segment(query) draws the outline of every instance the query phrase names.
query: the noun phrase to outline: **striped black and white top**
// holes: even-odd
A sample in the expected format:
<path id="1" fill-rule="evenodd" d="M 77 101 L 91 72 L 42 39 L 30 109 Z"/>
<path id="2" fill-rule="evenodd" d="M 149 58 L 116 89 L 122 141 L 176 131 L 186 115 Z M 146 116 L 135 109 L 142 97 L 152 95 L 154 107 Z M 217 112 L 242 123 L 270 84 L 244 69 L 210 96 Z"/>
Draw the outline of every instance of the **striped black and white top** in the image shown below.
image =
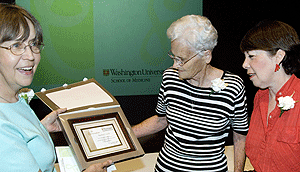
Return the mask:
<path id="1" fill-rule="evenodd" d="M 172 69 L 167 69 L 164 74 L 159 94 L 158 102 L 156 110 L 159 116 L 167 116 L 168 126 L 166 130 L 165 142 L 163 147 L 159 154 L 155 170 L 165 172 L 169 171 L 180 172 L 188 171 L 192 172 L 199 171 L 210 171 L 212 172 L 227 171 L 227 161 L 224 152 L 224 146 L 226 137 L 228 137 L 228 132 L 231 126 L 235 132 L 246 135 L 248 128 L 248 123 L 245 90 L 242 79 L 238 76 L 228 72 L 224 71 L 222 78 L 229 85 L 219 92 L 211 93 L 213 89 L 197 87 L 190 84 L 185 80 L 179 79 L 178 72 Z"/>

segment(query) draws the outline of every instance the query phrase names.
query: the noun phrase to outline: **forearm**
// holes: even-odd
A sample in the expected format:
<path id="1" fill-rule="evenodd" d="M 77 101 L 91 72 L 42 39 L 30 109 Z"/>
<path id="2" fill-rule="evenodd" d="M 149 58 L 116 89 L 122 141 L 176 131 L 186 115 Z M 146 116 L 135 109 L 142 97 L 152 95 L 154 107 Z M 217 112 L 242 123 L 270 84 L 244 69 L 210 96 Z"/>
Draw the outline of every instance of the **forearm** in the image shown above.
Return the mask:
<path id="1" fill-rule="evenodd" d="M 133 131 L 135 134 L 137 138 L 152 134 L 153 134 L 162 130 L 162 129 L 166 128 L 167 124 L 167 122 L 166 117 L 159 117 L 156 115 L 153 116 L 147 119 L 139 124 L 136 125 L 132 127 Z"/>
<path id="2" fill-rule="evenodd" d="M 234 171 L 237 172 L 243 172 L 244 170 L 246 156 L 245 153 L 245 146 L 246 136 L 233 132 L 234 146 Z"/>

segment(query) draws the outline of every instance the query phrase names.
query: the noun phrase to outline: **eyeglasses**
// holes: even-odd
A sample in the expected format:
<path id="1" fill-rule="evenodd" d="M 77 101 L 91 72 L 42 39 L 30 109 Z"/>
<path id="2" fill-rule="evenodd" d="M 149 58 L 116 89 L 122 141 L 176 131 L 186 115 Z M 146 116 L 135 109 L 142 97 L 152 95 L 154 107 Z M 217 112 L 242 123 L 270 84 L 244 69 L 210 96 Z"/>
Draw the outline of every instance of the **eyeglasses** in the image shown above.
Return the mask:
<path id="1" fill-rule="evenodd" d="M 200 53 L 197 53 L 193 56 L 184 62 L 182 60 L 178 59 L 178 56 L 176 56 L 172 53 L 171 49 L 168 53 L 169 57 L 170 55 L 170 58 L 174 60 L 174 62 L 175 62 L 180 66 L 182 66 L 189 62 L 189 61 L 198 55 Z"/>
<path id="2" fill-rule="evenodd" d="M 27 45 L 23 44 L 25 43 L 18 42 L 18 43 L 13 44 L 8 47 L 6 47 L 0 46 L 0 48 L 3 48 L 11 51 L 12 54 L 17 55 L 22 55 L 25 51 L 26 47 L 29 46 L 32 52 L 36 54 L 38 54 L 44 49 L 44 45 L 43 43 L 31 42 Z"/>

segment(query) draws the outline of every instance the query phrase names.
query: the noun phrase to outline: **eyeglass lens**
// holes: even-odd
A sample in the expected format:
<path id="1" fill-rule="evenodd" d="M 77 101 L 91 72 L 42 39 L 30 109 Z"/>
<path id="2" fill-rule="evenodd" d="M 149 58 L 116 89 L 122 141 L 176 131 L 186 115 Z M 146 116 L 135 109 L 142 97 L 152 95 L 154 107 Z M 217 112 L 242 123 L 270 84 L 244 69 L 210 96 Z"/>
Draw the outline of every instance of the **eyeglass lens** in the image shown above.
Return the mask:
<path id="1" fill-rule="evenodd" d="M 28 44 L 30 45 L 26 45 L 23 43 L 17 43 L 10 46 L 10 48 L 13 54 L 20 55 L 24 53 L 27 46 L 29 46 L 32 52 L 37 54 L 40 53 L 43 48 L 43 46 L 44 45 L 40 44 L 34 42 L 32 43 Z"/>
<path id="2" fill-rule="evenodd" d="M 181 59 L 177 58 L 177 56 L 176 56 L 171 52 L 173 51 L 169 51 L 168 54 L 171 58 L 172 59 L 179 65 L 180 65 L 184 64 Z"/>

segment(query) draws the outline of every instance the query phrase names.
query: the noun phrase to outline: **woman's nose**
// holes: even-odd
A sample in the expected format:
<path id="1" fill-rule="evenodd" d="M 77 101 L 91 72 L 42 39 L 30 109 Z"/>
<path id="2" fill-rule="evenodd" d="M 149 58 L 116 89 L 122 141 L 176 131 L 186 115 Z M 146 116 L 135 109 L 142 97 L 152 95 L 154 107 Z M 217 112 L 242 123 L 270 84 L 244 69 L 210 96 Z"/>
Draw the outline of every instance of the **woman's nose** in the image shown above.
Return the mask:
<path id="1" fill-rule="evenodd" d="M 248 69 L 249 67 L 249 63 L 247 58 L 246 57 L 242 65 L 242 66 L 244 69 Z"/>
<path id="2" fill-rule="evenodd" d="M 24 54 L 23 52 L 22 57 L 23 59 L 34 60 L 34 56 L 32 51 L 30 47 L 31 46 L 26 46 L 25 49 Z"/>
<path id="3" fill-rule="evenodd" d="M 178 61 L 177 63 L 174 59 L 172 68 L 178 69 L 179 66 Z"/>

